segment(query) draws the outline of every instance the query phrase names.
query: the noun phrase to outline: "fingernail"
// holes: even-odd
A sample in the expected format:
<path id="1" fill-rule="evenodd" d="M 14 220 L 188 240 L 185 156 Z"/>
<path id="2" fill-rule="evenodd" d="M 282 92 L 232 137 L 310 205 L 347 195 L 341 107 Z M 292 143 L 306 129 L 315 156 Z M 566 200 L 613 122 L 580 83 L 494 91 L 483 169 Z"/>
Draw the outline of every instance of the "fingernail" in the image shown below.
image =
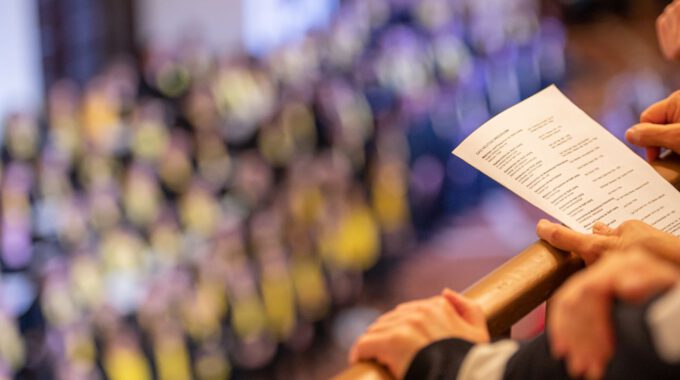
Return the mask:
<path id="1" fill-rule="evenodd" d="M 639 134 L 637 130 L 633 128 L 630 128 L 626 133 L 626 139 L 630 142 L 634 144 L 640 143 L 639 142 Z"/>
<path id="2" fill-rule="evenodd" d="M 598 233 L 605 233 L 609 231 L 609 227 L 605 224 L 601 222 L 597 222 L 593 227 L 593 232 Z"/>

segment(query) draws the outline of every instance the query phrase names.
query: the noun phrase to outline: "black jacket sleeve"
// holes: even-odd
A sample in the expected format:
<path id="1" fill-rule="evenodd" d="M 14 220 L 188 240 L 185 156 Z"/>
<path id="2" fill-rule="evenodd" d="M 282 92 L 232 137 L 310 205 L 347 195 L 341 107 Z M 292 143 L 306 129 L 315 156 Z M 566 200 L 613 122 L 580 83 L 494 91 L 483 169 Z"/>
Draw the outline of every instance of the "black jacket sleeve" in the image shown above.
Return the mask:
<path id="1" fill-rule="evenodd" d="M 447 339 L 434 342 L 418 352 L 408 369 L 405 379 L 435 380 L 436 379 L 455 380 L 463 361 L 474 344 L 460 339 Z"/>

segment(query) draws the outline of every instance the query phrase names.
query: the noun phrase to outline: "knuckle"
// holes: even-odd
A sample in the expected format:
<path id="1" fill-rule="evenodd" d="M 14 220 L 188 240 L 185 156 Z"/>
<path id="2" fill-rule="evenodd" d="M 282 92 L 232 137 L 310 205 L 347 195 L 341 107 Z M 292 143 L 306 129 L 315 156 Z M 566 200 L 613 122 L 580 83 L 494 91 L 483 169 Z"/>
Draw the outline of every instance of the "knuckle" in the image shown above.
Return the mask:
<path id="1" fill-rule="evenodd" d="M 577 290 L 579 289 L 571 289 L 571 291 L 567 293 L 563 294 L 559 297 L 556 298 L 554 308 L 559 312 L 568 312 L 574 305 L 578 303 L 577 298 L 578 297 Z"/>
<path id="2" fill-rule="evenodd" d="M 448 301 L 443 298 L 441 298 L 437 300 L 437 302 L 432 305 L 431 311 L 434 312 L 439 312 L 445 310 L 447 310 L 451 308 L 451 306 Z M 462 300 L 463 305 L 467 307 L 467 300 Z"/>
<path id="3" fill-rule="evenodd" d="M 397 307 L 393 310 L 396 311 L 401 311 L 408 308 L 408 307 L 412 306 L 412 303 L 410 302 L 406 302 L 408 303 L 404 303 L 397 305 Z"/>
<path id="4" fill-rule="evenodd" d="M 419 305 L 419 307 L 412 313 L 412 317 L 424 318 L 431 314 L 431 305 L 429 304 L 422 304 L 424 305 Z"/>
<path id="5" fill-rule="evenodd" d="M 631 250 L 628 255 L 625 256 L 625 261 L 628 265 L 633 267 L 634 268 L 640 266 L 638 265 L 646 266 L 648 263 L 646 259 L 646 256 L 639 250 Z"/>
<path id="6" fill-rule="evenodd" d="M 606 248 L 606 246 L 603 240 L 597 239 L 596 239 L 589 241 L 586 245 L 586 249 L 584 250 L 588 253 L 595 255 L 602 253 Z"/>
<path id="7" fill-rule="evenodd" d="M 631 250 L 623 257 L 621 259 L 619 267 L 620 267 L 621 271 L 625 271 L 632 274 L 638 274 L 647 271 L 650 267 L 649 257 L 648 257 L 640 251 L 636 250 Z"/>
<path id="8" fill-rule="evenodd" d="M 571 297 L 567 297 L 567 298 L 562 299 L 562 301 L 557 305 L 556 310 L 559 314 L 565 315 L 570 312 L 577 303 L 575 299 Z"/>
<path id="9" fill-rule="evenodd" d="M 425 317 L 424 319 L 423 316 L 414 313 L 414 314 L 409 316 L 406 320 L 407 324 L 411 326 L 416 327 L 422 326 L 425 321 Z"/>
<path id="10" fill-rule="evenodd" d="M 624 221 L 620 226 L 621 231 L 622 230 L 625 230 L 630 228 L 636 224 L 636 221 L 634 220 L 626 220 L 628 221 Z"/>
<path id="11" fill-rule="evenodd" d="M 584 300 L 590 298 L 594 297 L 602 293 L 602 287 L 599 281 L 592 280 L 584 283 L 579 289 L 578 296 L 580 303 Z"/>
<path id="12" fill-rule="evenodd" d="M 475 302 L 470 302 L 470 307 L 471 311 L 477 315 L 484 315 L 484 312 L 480 304 L 479 304 Z"/>
<path id="13" fill-rule="evenodd" d="M 412 335 L 407 329 L 400 329 L 395 332 L 395 333 L 391 335 L 389 340 L 388 343 L 397 345 L 409 341 Z"/>
<path id="14" fill-rule="evenodd" d="M 357 340 L 354 345 L 354 349 L 358 352 L 362 352 L 366 349 L 369 338 L 370 339 L 368 335 L 364 335 Z"/>
<path id="15" fill-rule="evenodd" d="M 639 220 L 633 219 L 625 221 L 621 224 L 620 228 L 621 232 L 628 232 L 629 230 L 633 230 L 643 228 L 647 225 L 645 223 Z"/>
<path id="16" fill-rule="evenodd" d="M 592 241 L 585 244 L 581 253 L 587 261 L 591 262 L 596 260 L 604 251 L 604 246 L 598 242 Z"/>
<path id="17" fill-rule="evenodd" d="M 564 237 L 564 233 L 559 229 L 557 228 L 553 228 L 548 232 L 547 236 L 550 242 L 557 242 L 561 241 Z"/>
<path id="18" fill-rule="evenodd" d="M 589 283 L 592 282 L 587 274 L 589 273 L 579 273 L 568 285 L 568 287 L 562 296 L 562 305 L 566 307 L 571 307 L 578 304 L 583 297 L 586 292 L 585 290 L 590 286 Z"/>
<path id="19" fill-rule="evenodd" d="M 400 331 L 396 331 L 383 338 L 386 345 L 392 346 L 401 344 L 404 340 L 404 334 Z"/>

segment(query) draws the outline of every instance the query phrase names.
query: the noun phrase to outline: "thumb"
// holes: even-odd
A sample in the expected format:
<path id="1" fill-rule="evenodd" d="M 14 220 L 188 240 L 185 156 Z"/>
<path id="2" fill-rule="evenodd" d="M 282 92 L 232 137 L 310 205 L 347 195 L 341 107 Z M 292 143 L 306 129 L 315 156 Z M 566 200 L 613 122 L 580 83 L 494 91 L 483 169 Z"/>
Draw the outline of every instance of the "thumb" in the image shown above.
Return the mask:
<path id="1" fill-rule="evenodd" d="M 666 110 L 669 102 L 669 98 L 667 98 L 657 102 L 653 104 L 643 111 L 640 117 L 640 123 L 649 123 L 664 124 L 668 122 L 666 115 Z"/>
<path id="2" fill-rule="evenodd" d="M 626 133 L 626 138 L 631 144 L 642 147 L 664 147 L 668 142 L 666 137 L 667 133 L 671 130 L 680 128 L 680 124 L 673 124 L 667 125 L 648 123 L 640 123 L 630 128 Z"/>
<path id="3" fill-rule="evenodd" d="M 486 319 L 481 308 L 477 303 L 447 288 L 443 290 L 442 295 L 464 320 L 473 325 L 485 325 Z"/>

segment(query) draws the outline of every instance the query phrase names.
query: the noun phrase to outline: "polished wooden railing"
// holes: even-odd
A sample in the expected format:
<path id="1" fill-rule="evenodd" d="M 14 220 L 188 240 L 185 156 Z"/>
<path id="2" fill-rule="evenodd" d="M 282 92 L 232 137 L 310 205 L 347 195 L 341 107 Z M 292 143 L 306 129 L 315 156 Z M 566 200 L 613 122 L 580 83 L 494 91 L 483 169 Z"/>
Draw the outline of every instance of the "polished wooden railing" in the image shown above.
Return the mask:
<path id="1" fill-rule="evenodd" d="M 572 254 L 558 250 L 542 241 L 537 241 L 464 291 L 466 296 L 476 301 L 482 308 L 487 318 L 489 329 L 492 337 L 507 333 L 513 324 L 543 302 L 572 274 L 582 267 L 582 261 Z M 390 376 L 380 365 L 370 362 L 363 362 L 353 365 L 333 379 L 336 380 L 391 380 Z M 680 158 L 674 155 L 651 164 L 659 174 L 680 190 Z"/>

